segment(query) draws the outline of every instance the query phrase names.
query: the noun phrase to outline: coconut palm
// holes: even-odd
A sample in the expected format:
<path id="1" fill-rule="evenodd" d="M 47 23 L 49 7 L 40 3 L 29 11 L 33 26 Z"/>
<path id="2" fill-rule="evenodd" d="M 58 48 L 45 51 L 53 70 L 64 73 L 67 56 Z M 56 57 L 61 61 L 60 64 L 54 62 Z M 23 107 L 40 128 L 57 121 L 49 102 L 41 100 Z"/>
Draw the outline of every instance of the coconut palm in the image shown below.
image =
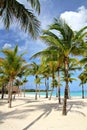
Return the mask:
<path id="1" fill-rule="evenodd" d="M 18 46 L 17 46 L 13 49 L 15 50 L 2 50 L 2 51 L 5 56 L 5 57 L 2 63 L 2 71 L 3 75 L 5 75 L 9 77 L 8 90 L 8 95 L 9 107 L 11 108 L 12 93 L 13 83 L 13 82 L 15 78 L 21 71 L 21 69 L 25 62 L 22 58 L 22 54 L 20 55 L 16 54 L 18 53 Z"/>
<path id="2" fill-rule="evenodd" d="M 65 75 L 66 79 L 65 80 L 66 84 L 65 87 L 64 98 L 63 109 L 62 114 L 65 115 L 67 114 L 66 107 L 67 102 L 68 88 L 68 71 L 69 61 L 69 57 L 71 53 L 75 55 L 79 55 L 83 53 L 81 52 L 84 52 L 84 47 L 83 49 L 84 42 L 82 38 L 83 38 L 83 37 L 86 33 L 85 34 L 84 30 L 87 29 L 87 27 L 82 28 L 79 32 L 75 32 L 74 34 L 74 32 L 69 26 L 69 25 L 64 22 L 65 21 L 59 19 L 55 19 L 54 23 L 51 25 L 50 25 L 48 30 L 43 31 L 43 35 L 41 37 L 42 40 L 46 42 L 44 43 L 47 43 L 47 45 L 52 46 L 54 46 L 56 48 L 61 48 L 61 50 L 63 57 L 65 71 Z M 58 33 L 55 33 L 56 32 Z"/>
<path id="3" fill-rule="evenodd" d="M 81 82 L 80 83 L 80 87 L 82 84 L 82 97 L 84 100 L 84 85 L 87 81 L 87 72 L 83 72 L 77 77 L 79 78 Z"/>
<path id="4" fill-rule="evenodd" d="M 28 81 L 26 78 L 26 76 L 22 81 L 22 82 L 24 86 L 24 98 L 25 96 L 25 91 L 26 87 L 25 89 L 25 83 L 29 82 Z"/>
<path id="5" fill-rule="evenodd" d="M 35 77 L 36 82 L 38 77 L 38 75 L 39 65 L 34 62 L 30 64 L 30 74 L 34 75 Z M 36 83 L 36 87 L 35 100 L 37 100 L 37 91 L 38 87 L 37 86 L 37 82 Z"/>
<path id="6" fill-rule="evenodd" d="M 50 70 L 49 65 L 47 65 L 48 62 L 47 57 L 49 57 L 49 60 L 53 61 L 52 60 L 57 62 L 57 66 L 58 76 L 58 88 L 57 86 L 58 90 L 58 95 L 59 105 L 61 103 L 60 92 L 60 67 L 62 66 L 63 60 L 63 56 L 62 58 L 63 55 L 61 53 L 61 49 L 60 48 L 56 48 L 53 46 L 49 46 L 51 47 L 48 47 L 42 51 L 39 52 L 33 55 L 31 58 L 42 57 L 42 59 L 45 59 L 41 61 L 43 61 L 41 67 L 45 75 L 46 78 L 47 76 L 47 80 L 49 75 Z M 46 91 L 46 97 L 48 97 L 48 91 Z M 48 88 L 47 86 L 46 88 Z M 43 68 L 44 67 L 46 68 Z"/>
<path id="7" fill-rule="evenodd" d="M 1 99 L 5 98 L 4 97 L 4 95 L 6 91 L 6 87 L 8 83 L 9 79 L 6 75 L 0 75 L 0 82 L 1 90 L 2 94 L 1 92 L 2 96 L 1 94 Z"/>
<path id="8" fill-rule="evenodd" d="M 45 79 L 45 83 L 46 93 L 46 98 L 48 98 L 48 93 L 49 87 L 49 83 L 50 69 L 49 67 L 46 63 L 46 57 L 42 57 L 41 60 L 41 64 L 39 68 L 39 72 L 43 79 L 44 78 Z"/>
<path id="9" fill-rule="evenodd" d="M 20 25 L 22 30 L 23 29 L 26 32 L 30 33 L 33 38 L 36 38 L 39 32 L 39 30 L 40 22 L 39 22 L 31 9 L 26 9 L 25 6 L 16 0 L 0 0 L 0 15 L 6 28 L 7 29 L 9 28 L 10 24 L 16 20 Z M 30 4 L 29 8 L 30 6 L 38 12 L 39 15 L 40 11 L 40 5 L 39 0 L 25 0 Z"/>
<path id="10" fill-rule="evenodd" d="M 40 99 L 40 89 L 41 79 L 43 78 L 38 77 L 35 79 L 35 83 L 38 85 L 39 97 Z"/>

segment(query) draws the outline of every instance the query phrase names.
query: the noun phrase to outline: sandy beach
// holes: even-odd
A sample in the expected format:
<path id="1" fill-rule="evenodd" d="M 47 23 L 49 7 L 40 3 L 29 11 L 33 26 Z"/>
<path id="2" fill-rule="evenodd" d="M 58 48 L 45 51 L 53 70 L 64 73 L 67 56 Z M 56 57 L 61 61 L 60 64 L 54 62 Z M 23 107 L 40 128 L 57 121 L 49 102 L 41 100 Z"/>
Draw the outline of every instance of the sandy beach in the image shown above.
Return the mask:
<path id="1" fill-rule="evenodd" d="M 20 97 L 17 96 L 15 100 L 12 103 L 12 108 L 8 108 L 8 104 L 6 99 L 2 100 L 0 98 L 0 130 L 87 130 L 87 98 L 83 99 L 79 98 L 80 97 L 76 98 L 74 97 L 68 100 L 67 112 L 67 116 L 62 116 L 62 103 L 60 106 L 56 97 L 52 97 L 52 100 L 49 100 L 43 97 L 37 99 L 39 100 L 35 101 L 33 94 L 32 96 Z"/>

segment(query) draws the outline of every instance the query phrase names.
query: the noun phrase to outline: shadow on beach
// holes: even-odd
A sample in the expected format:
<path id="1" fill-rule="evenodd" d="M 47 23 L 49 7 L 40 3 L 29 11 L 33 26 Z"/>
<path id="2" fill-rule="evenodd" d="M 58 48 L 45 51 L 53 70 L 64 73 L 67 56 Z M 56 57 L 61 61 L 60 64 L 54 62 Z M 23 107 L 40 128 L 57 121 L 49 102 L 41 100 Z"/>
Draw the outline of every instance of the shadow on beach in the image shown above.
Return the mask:
<path id="1" fill-rule="evenodd" d="M 13 101 L 13 102 L 17 102 L 15 101 L 18 100 L 20 101 L 20 103 L 15 105 L 14 103 L 13 106 L 11 109 L 9 108 L 6 109 L 10 109 L 6 112 L 4 112 L 0 111 L 0 122 L 3 123 L 5 122 L 2 120 L 9 119 L 20 119 L 18 120 L 22 119 L 22 120 L 31 114 L 33 115 L 33 112 L 35 112 L 39 111 L 39 114 L 35 117 L 34 118 L 32 122 L 30 122 L 27 126 L 26 125 L 24 129 L 23 127 L 23 130 L 27 130 L 29 128 L 38 121 L 42 118 L 46 118 L 52 111 L 52 110 L 56 111 L 60 111 L 62 114 L 62 108 L 63 104 L 60 104 L 59 106 L 57 98 L 51 100 L 55 100 L 51 102 L 52 101 L 48 101 L 48 99 L 44 98 L 39 99 L 41 100 L 37 99 L 39 100 L 34 100 L 34 98 L 32 99 L 31 97 L 30 99 L 26 97 L 27 98 L 20 98 Z M 79 110 L 85 106 L 87 107 L 87 103 L 84 103 L 84 100 L 75 100 L 77 101 L 73 100 L 75 101 L 71 100 L 68 100 L 67 107 L 68 105 L 67 109 L 67 113 L 72 112 L 70 113 L 75 113 L 80 114 L 85 117 L 86 117 L 85 113 L 84 113 Z M 2 106 L 6 104 L 6 99 L 5 102 L 0 100 L 1 107 Z M 22 100 L 23 102 L 23 103 L 21 102 Z M 63 103 L 63 98 L 62 101 Z"/>

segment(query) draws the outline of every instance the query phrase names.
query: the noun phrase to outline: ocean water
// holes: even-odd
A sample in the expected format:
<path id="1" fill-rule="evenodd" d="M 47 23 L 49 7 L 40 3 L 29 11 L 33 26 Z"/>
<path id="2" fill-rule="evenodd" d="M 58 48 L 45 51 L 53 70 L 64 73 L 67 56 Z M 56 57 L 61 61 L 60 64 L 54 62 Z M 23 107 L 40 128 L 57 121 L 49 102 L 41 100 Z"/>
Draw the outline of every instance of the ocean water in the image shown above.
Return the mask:
<path id="1" fill-rule="evenodd" d="M 82 92 L 80 91 L 72 91 L 70 92 L 70 96 L 74 97 L 72 96 L 78 96 L 76 97 L 80 96 L 78 97 L 82 96 Z M 31 95 L 35 95 L 35 92 L 26 92 L 26 94 Z M 40 95 L 45 96 L 47 94 L 44 92 L 40 92 Z M 87 97 L 87 91 L 85 91 L 84 94 L 85 97 Z M 54 91 L 52 95 L 55 96 L 56 96 L 56 92 Z M 61 96 L 64 96 L 64 92 L 61 92 Z M 50 96 L 50 91 L 49 94 Z M 39 93 L 38 92 L 38 94 L 39 94 Z"/>

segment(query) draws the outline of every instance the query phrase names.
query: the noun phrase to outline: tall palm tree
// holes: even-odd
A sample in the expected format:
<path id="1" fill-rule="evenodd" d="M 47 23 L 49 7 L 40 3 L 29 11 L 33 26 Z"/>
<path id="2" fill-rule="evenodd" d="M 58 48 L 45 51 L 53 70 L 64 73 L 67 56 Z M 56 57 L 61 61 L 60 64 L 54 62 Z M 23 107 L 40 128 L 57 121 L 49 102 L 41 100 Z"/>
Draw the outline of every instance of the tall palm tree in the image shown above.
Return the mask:
<path id="1" fill-rule="evenodd" d="M 84 52 L 84 47 L 83 49 L 84 42 L 82 38 L 83 38 L 86 33 L 85 34 L 84 30 L 87 29 L 87 27 L 82 28 L 79 32 L 75 32 L 74 34 L 74 32 L 69 26 L 69 25 L 64 22 L 65 21 L 59 19 L 55 19 L 54 23 L 50 25 L 48 30 L 43 31 L 43 35 L 41 37 L 42 40 L 50 46 L 55 46 L 53 47 L 58 48 L 60 47 L 62 52 L 64 64 L 65 71 L 65 75 L 66 79 L 65 80 L 66 84 L 65 87 L 64 98 L 63 109 L 62 114 L 65 115 L 67 114 L 66 107 L 67 102 L 68 88 L 68 71 L 69 61 L 69 57 L 71 53 L 75 55 L 79 55 L 83 53 L 81 52 Z M 54 32 L 56 31 L 57 33 Z"/>
<path id="2" fill-rule="evenodd" d="M 21 69 L 23 65 L 25 62 L 22 57 L 23 54 L 19 55 L 17 54 L 18 52 L 18 46 L 17 46 L 13 49 L 15 50 L 2 50 L 2 51 L 5 56 L 5 57 L 2 63 L 2 72 L 4 76 L 4 74 L 9 77 L 8 90 L 8 95 L 9 107 L 11 108 L 12 93 L 13 83 L 13 82 L 15 78 L 21 71 Z"/>
<path id="3" fill-rule="evenodd" d="M 3 20 L 4 26 L 5 24 L 6 29 L 8 29 L 11 23 L 15 20 L 20 24 L 21 28 L 22 29 L 26 32 L 30 33 L 33 38 L 36 38 L 38 36 L 40 23 L 37 19 L 33 12 L 34 11 L 29 10 L 31 9 L 26 9 L 25 6 L 16 0 L 0 0 L 0 15 Z M 29 1 L 29 3 L 33 9 L 38 12 L 39 15 L 40 11 L 40 5 L 39 0 L 26 0 L 28 3 Z"/>

